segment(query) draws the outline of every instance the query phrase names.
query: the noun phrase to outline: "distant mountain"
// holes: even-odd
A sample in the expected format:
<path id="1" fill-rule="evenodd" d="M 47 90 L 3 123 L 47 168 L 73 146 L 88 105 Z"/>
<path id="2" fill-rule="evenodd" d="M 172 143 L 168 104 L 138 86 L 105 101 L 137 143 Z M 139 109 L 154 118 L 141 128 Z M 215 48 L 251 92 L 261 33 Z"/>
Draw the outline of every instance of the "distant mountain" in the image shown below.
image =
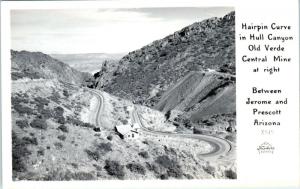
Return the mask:
<path id="1" fill-rule="evenodd" d="M 121 59 L 124 55 L 125 54 L 117 54 L 97 53 L 88 53 L 84 54 L 51 54 L 50 56 L 63 62 L 78 70 L 86 72 L 93 74 L 97 72 L 101 69 L 104 62 L 114 63 Z"/>
<path id="2" fill-rule="evenodd" d="M 47 55 L 40 52 L 17 51 L 11 50 L 11 58 L 12 62 L 11 75 L 12 79 L 15 80 L 23 78 L 38 79 L 40 78 L 49 79 L 55 78 L 59 80 L 75 84 L 82 85 L 90 85 L 92 81 L 89 73 L 80 72 L 66 64 Z"/>

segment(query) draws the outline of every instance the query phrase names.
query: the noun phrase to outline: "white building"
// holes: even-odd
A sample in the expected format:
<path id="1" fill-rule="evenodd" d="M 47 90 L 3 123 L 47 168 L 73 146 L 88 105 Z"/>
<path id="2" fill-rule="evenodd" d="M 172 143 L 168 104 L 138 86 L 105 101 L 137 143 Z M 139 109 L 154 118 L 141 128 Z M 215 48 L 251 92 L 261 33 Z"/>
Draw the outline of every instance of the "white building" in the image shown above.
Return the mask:
<path id="1" fill-rule="evenodd" d="M 116 131 L 120 134 L 123 139 L 131 139 L 138 138 L 139 136 L 139 132 L 140 126 L 136 123 L 132 124 L 120 125 L 116 126 Z"/>

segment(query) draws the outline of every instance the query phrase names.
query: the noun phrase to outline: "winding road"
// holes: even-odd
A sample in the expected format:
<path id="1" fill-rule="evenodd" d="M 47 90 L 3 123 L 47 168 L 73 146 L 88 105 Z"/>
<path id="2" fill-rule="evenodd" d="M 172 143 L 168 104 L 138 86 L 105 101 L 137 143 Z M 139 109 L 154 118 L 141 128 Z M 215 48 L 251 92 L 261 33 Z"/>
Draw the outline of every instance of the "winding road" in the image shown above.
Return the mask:
<path id="1" fill-rule="evenodd" d="M 95 121 L 97 126 L 101 127 L 101 116 L 100 116 L 104 108 L 104 98 L 101 93 L 95 90 L 90 89 L 86 89 L 88 90 L 96 96 L 98 100 L 98 105 L 96 106 L 98 106 L 96 114 L 96 119 Z"/>
<path id="2" fill-rule="evenodd" d="M 221 155 L 225 155 L 232 150 L 232 144 L 228 141 L 224 139 L 217 137 L 208 135 L 192 134 L 183 134 L 158 131 L 149 130 L 145 125 L 140 114 L 137 111 L 135 107 L 132 113 L 132 114 L 132 116 L 133 122 L 137 123 L 140 125 L 141 131 L 147 134 L 157 135 L 171 137 L 185 138 L 198 140 L 207 142 L 208 143 L 213 147 L 213 150 L 209 152 L 201 154 L 203 157 L 210 158 L 218 157 Z M 98 101 L 99 102 L 97 106 L 98 106 L 96 114 L 96 125 L 100 127 L 101 125 L 101 114 L 104 109 L 104 96 L 97 90 L 86 88 L 86 89 L 92 93 L 97 97 Z M 66 84 L 74 86 L 73 84 L 67 83 Z"/>
<path id="3" fill-rule="evenodd" d="M 204 157 L 216 157 L 222 155 L 224 155 L 232 150 L 232 146 L 230 142 L 224 139 L 218 137 L 206 135 L 194 134 L 185 134 L 171 133 L 159 131 L 153 131 L 148 129 L 143 122 L 142 119 L 141 115 L 137 112 L 136 108 L 135 108 L 132 113 L 133 122 L 135 122 L 139 124 L 142 132 L 147 133 L 145 134 L 150 134 L 163 136 L 174 137 L 193 139 L 207 142 L 208 143 L 213 147 L 213 150 L 209 152 L 201 154 Z M 97 113 L 98 126 L 100 126 L 100 115 L 103 110 L 104 103 L 104 98 L 101 93 L 95 90 L 91 90 L 89 89 L 92 93 L 96 95 L 100 101 L 99 106 Z"/>
<path id="4" fill-rule="evenodd" d="M 140 114 L 135 109 L 133 112 L 133 118 L 134 122 L 136 122 L 140 125 L 142 132 L 149 134 L 172 137 L 185 138 L 198 140 L 207 142 L 208 143 L 213 147 L 213 150 L 209 152 L 201 154 L 202 156 L 207 157 L 216 157 L 222 155 L 224 155 L 232 150 L 232 146 L 230 142 L 224 139 L 218 137 L 206 135 L 194 134 L 183 134 L 166 132 L 149 130 L 142 121 L 142 118 Z"/>
<path id="5" fill-rule="evenodd" d="M 104 98 L 100 92 L 98 90 L 92 89 L 85 87 L 83 88 L 87 90 L 90 92 L 95 95 L 98 100 L 96 116 L 94 117 L 96 117 L 95 124 L 100 127 L 101 125 L 101 116 L 100 116 L 104 108 Z M 76 85 L 73 84 L 68 82 L 62 81 L 60 81 L 66 85 L 70 86 L 71 87 L 80 88 L 80 86 Z"/>

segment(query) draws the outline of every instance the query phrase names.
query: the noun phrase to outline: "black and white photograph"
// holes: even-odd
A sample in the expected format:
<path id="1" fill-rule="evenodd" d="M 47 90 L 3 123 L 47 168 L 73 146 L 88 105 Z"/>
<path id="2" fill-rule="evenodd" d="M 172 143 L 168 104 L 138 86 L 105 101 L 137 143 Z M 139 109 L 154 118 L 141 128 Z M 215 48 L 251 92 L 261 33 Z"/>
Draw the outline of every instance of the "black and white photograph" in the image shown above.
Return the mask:
<path id="1" fill-rule="evenodd" d="M 90 9 L 12 9 L 10 13 L 11 51 L 11 69 L 12 181 L 19 181 L 146 180 L 237 179 L 238 175 L 236 163 L 236 135 L 238 131 L 236 124 L 236 74 L 235 7 L 155 7 L 133 8 L 99 8 Z"/>

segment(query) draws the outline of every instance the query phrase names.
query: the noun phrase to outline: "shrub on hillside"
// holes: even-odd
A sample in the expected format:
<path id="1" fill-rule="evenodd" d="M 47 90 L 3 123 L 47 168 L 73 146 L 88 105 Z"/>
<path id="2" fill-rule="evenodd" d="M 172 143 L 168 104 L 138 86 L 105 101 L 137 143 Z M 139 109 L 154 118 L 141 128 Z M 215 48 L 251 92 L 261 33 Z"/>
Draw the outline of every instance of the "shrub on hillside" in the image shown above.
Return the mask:
<path id="1" fill-rule="evenodd" d="M 56 91 L 52 92 L 52 95 L 47 98 L 57 103 L 58 104 L 60 104 L 60 98 L 61 98 L 59 93 Z"/>
<path id="2" fill-rule="evenodd" d="M 194 179 L 194 177 L 192 175 L 188 174 L 184 174 L 185 177 L 190 180 L 190 179 Z"/>
<path id="3" fill-rule="evenodd" d="M 169 158 L 168 156 L 164 155 L 160 156 L 159 155 L 155 161 L 155 162 L 160 165 L 166 169 L 167 169 L 167 173 L 169 177 L 180 178 L 183 176 L 183 171 L 182 173 L 181 167 L 178 163 L 178 162 L 174 160 Z"/>
<path id="4" fill-rule="evenodd" d="M 150 157 L 149 156 L 148 152 L 144 151 L 140 152 L 137 154 L 146 159 Z"/>
<path id="5" fill-rule="evenodd" d="M 59 135 L 57 138 L 62 141 L 65 141 L 66 137 L 65 135 Z"/>
<path id="6" fill-rule="evenodd" d="M 228 141 L 235 142 L 236 141 L 235 137 L 231 135 L 227 135 L 226 137 L 225 135 L 225 139 L 230 140 Z"/>
<path id="7" fill-rule="evenodd" d="M 33 120 L 30 124 L 31 127 L 34 128 L 46 130 L 47 128 L 47 124 L 45 120 L 43 119 L 41 119 L 37 118 Z"/>
<path id="8" fill-rule="evenodd" d="M 14 132 L 12 132 L 12 165 L 13 171 L 20 172 L 25 172 L 27 169 L 25 162 L 26 158 L 31 154 L 31 150 L 30 152 L 27 147 L 21 139 L 17 137 L 16 133 Z"/>
<path id="9" fill-rule="evenodd" d="M 52 112 L 48 109 L 42 109 L 40 112 L 39 110 L 40 116 L 41 114 L 44 119 L 48 119 L 52 117 Z"/>
<path id="10" fill-rule="evenodd" d="M 45 153 L 45 149 L 44 148 L 40 148 L 37 152 L 37 155 L 40 156 L 44 156 Z"/>
<path id="11" fill-rule="evenodd" d="M 212 166 L 208 164 L 205 166 L 203 166 L 203 170 L 209 174 L 213 176 L 214 176 L 216 171 L 215 167 Z"/>
<path id="12" fill-rule="evenodd" d="M 64 125 L 60 125 L 57 129 L 62 131 L 63 132 L 68 133 L 69 132 L 68 127 L 67 127 Z"/>
<path id="13" fill-rule="evenodd" d="M 76 118 L 72 117 L 69 117 L 68 115 L 66 122 L 73 125 L 82 127 L 91 128 L 93 129 L 96 128 L 93 124 L 87 123 L 84 122 Z"/>
<path id="14" fill-rule="evenodd" d="M 55 107 L 54 110 L 54 116 L 53 114 L 54 119 L 56 119 L 58 123 L 63 124 L 65 123 L 65 119 L 63 115 L 64 111 L 64 109 L 62 107 L 58 106 L 59 107 Z"/>
<path id="15" fill-rule="evenodd" d="M 100 127 L 95 127 L 92 129 L 96 132 L 100 132 L 100 130 L 101 132 Z"/>
<path id="16" fill-rule="evenodd" d="M 16 125 L 20 127 L 22 129 L 28 127 L 29 127 L 28 121 L 26 120 L 17 120 L 16 123 Z"/>
<path id="17" fill-rule="evenodd" d="M 82 180 L 94 180 L 95 178 L 93 174 L 91 173 L 84 172 L 80 171 L 82 172 L 76 172 L 72 174 L 72 180 L 77 180 L 81 181 Z"/>
<path id="18" fill-rule="evenodd" d="M 165 115 L 166 120 L 170 120 L 169 119 L 171 115 L 171 111 L 170 110 L 166 112 Z"/>
<path id="19" fill-rule="evenodd" d="M 135 163 L 130 163 L 126 165 L 126 168 L 130 170 L 132 172 L 140 174 L 145 175 L 146 170 L 145 169 L 141 164 Z"/>
<path id="20" fill-rule="evenodd" d="M 235 171 L 234 173 L 234 171 L 230 169 L 231 170 L 226 170 L 225 173 L 225 177 L 229 179 L 237 179 L 237 175 Z"/>
<path id="21" fill-rule="evenodd" d="M 94 130 L 95 126 L 93 124 L 82 122 L 81 126 L 84 127 L 89 128 L 93 128 Z"/>
<path id="22" fill-rule="evenodd" d="M 16 93 L 16 95 L 11 97 L 11 102 L 13 106 L 18 104 L 22 103 L 26 104 L 29 103 L 28 96 L 26 93 L 27 96 L 26 96 L 23 94 Z"/>
<path id="23" fill-rule="evenodd" d="M 97 145 L 97 150 L 102 151 L 100 152 L 106 153 L 110 151 L 112 151 L 112 144 L 108 142 L 109 143 L 101 143 Z"/>
<path id="24" fill-rule="evenodd" d="M 152 171 L 156 174 L 160 174 L 160 167 L 156 164 L 152 164 L 148 162 L 146 162 L 146 168 L 150 171 Z"/>
<path id="25" fill-rule="evenodd" d="M 105 163 L 105 167 L 104 167 L 108 174 L 119 179 L 123 179 L 125 175 L 124 168 L 124 166 L 119 163 L 119 162 L 111 160 L 106 160 Z"/>
<path id="26" fill-rule="evenodd" d="M 23 137 L 22 140 L 25 146 L 26 145 L 38 145 L 38 142 L 36 137 L 31 137 L 33 138 L 27 137 Z"/>
<path id="27" fill-rule="evenodd" d="M 63 144 L 59 142 L 55 142 L 54 145 L 55 146 L 57 150 L 59 150 L 63 148 Z"/>
<path id="28" fill-rule="evenodd" d="M 12 107 L 16 110 L 15 111 L 22 115 L 25 114 L 30 115 L 34 114 L 33 108 L 32 110 L 30 107 L 24 106 L 20 104 L 16 104 Z"/>
<path id="29" fill-rule="evenodd" d="M 172 167 L 168 168 L 167 173 L 169 177 L 180 178 L 182 178 L 183 174 L 183 172 L 180 167 L 181 166 L 175 166 L 177 167 Z"/>
<path id="30" fill-rule="evenodd" d="M 35 97 L 34 99 L 37 104 L 48 105 L 50 102 L 48 99 L 41 97 Z"/>
<path id="31" fill-rule="evenodd" d="M 21 72 L 11 72 L 11 79 L 13 80 L 17 80 L 22 78 L 25 77 L 25 74 Z"/>
<path id="32" fill-rule="evenodd" d="M 169 178 L 167 174 L 163 174 L 158 177 L 162 180 L 168 180 Z"/>
<path id="33" fill-rule="evenodd" d="M 85 151 L 90 159 L 97 161 L 99 160 L 100 156 L 99 152 L 97 151 L 92 151 L 88 149 L 85 150 Z"/>
<path id="34" fill-rule="evenodd" d="M 63 94 L 65 97 L 69 97 L 69 94 L 67 90 L 65 89 L 63 90 Z"/>
<path id="35" fill-rule="evenodd" d="M 119 117 L 120 122 L 125 125 L 128 124 L 128 120 L 120 118 Z"/>
<path id="36" fill-rule="evenodd" d="M 74 173 L 68 170 L 64 172 L 61 171 L 57 169 L 58 170 L 53 170 L 48 173 L 49 174 L 45 176 L 41 179 L 47 181 L 62 181 L 79 180 L 94 180 L 95 178 L 95 176 L 91 173 L 84 172 L 80 171 L 81 172 L 76 172 Z"/>
<path id="37" fill-rule="evenodd" d="M 64 110 L 62 107 L 58 106 L 54 108 L 54 115 L 59 117 L 62 116 L 63 116 Z"/>

